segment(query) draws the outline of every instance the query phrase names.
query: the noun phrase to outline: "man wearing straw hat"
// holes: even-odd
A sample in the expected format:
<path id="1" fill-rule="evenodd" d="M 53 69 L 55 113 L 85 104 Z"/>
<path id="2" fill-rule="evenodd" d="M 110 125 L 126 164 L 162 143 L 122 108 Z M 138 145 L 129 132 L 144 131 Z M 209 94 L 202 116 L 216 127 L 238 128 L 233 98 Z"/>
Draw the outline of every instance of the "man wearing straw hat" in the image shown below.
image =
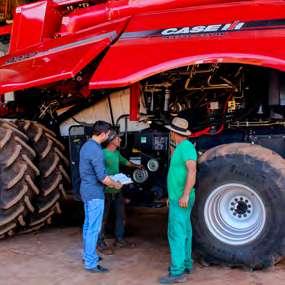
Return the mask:
<path id="1" fill-rule="evenodd" d="M 197 154 L 194 145 L 187 139 L 191 133 L 188 129 L 188 121 L 182 118 L 177 117 L 172 120 L 171 125 L 166 127 L 170 130 L 170 139 L 176 146 L 172 154 L 167 180 L 169 204 L 168 237 L 171 257 L 171 261 L 168 275 L 160 278 L 160 283 L 165 284 L 182 283 L 187 281 L 186 274 L 190 274 L 192 270 L 192 259 L 191 255 L 192 251 L 192 229 L 190 217 L 192 208 L 195 200 L 195 191 L 194 187 L 196 179 L 196 168 Z"/>

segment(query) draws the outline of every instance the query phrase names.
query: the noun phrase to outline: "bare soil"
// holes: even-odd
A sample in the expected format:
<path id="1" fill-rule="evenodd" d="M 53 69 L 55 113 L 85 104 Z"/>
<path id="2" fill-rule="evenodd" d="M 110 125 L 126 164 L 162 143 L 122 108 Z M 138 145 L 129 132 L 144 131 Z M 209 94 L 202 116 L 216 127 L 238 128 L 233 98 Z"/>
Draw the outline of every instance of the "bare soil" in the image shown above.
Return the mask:
<path id="1" fill-rule="evenodd" d="M 155 211 L 129 212 L 130 218 L 128 235 L 130 241 L 134 241 L 137 246 L 133 249 L 116 249 L 114 256 L 103 256 L 103 265 L 109 268 L 112 272 L 105 274 L 92 274 L 83 270 L 81 258 L 81 227 L 61 227 L 45 229 L 38 233 L 34 234 L 21 235 L 0 242 L 0 285 L 17 285 L 21 284 L 30 285 L 115 285 L 145 285 L 158 284 L 158 278 L 166 273 L 169 257 L 169 253 L 165 236 L 166 216 L 164 211 L 157 215 Z M 285 284 L 285 261 L 272 268 L 262 271 L 249 272 L 243 269 L 233 269 L 217 266 L 206 267 L 196 263 L 194 272 L 189 278 L 188 284 L 211 285 L 281 285 Z M 112 244 L 112 240 L 108 239 L 108 243 Z"/>

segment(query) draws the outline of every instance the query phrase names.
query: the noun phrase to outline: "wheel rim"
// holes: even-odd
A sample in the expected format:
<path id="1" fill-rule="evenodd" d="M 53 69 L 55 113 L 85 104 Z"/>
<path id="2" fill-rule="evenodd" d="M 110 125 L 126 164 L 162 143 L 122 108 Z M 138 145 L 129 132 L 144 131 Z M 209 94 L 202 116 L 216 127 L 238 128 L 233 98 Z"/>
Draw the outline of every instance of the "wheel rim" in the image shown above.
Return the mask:
<path id="1" fill-rule="evenodd" d="M 242 184 L 232 183 L 220 186 L 213 191 L 207 199 L 205 204 L 204 213 L 206 224 L 211 233 L 218 239 L 223 242 L 232 245 L 242 245 L 250 242 L 256 239 L 262 231 L 264 227 L 266 219 L 266 212 L 264 204 L 259 195 L 251 188 Z"/>

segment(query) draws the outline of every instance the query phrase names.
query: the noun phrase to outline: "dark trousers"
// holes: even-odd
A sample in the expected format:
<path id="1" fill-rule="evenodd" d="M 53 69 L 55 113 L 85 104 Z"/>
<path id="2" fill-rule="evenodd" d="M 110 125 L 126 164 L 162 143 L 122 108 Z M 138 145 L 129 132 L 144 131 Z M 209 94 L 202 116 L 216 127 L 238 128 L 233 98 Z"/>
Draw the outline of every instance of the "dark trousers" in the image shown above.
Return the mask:
<path id="1" fill-rule="evenodd" d="M 102 243 L 104 239 L 104 236 L 108 219 L 110 215 L 111 210 L 113 210 L 115 217 L 115 228 L 114 232 L 116 240 L 120 240 L 124 239 L 125 229 L 125 203 L 124 198 L 121 192 L 114 194 L 106 193 L 105 196 L 105 205 L 103 223 L 101 232 L 99 238 L 98 243 L 99 247 L 101 242 Z"/>

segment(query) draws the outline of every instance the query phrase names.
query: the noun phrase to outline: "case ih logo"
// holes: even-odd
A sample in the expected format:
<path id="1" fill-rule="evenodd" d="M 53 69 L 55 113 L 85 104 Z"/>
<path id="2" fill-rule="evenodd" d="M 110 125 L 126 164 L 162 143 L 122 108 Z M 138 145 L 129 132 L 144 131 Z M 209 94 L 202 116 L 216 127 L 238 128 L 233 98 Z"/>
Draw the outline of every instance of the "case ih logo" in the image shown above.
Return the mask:
<path id="1" fill-rule="evenodd" d="M 248 22 L 244 22 L 237 20 L 231 23 L 221 24 L 202 25 L 181 27 L 174 27 L 165 29 L 155 30 L 144 30 L 131 32 L 127 32 L 123 33 L 120 39 L 128 39 L 147 38 L 158 37 L 169 38 L 169 39 L 177 37 L 191 37 L 196 35 L 200 36 L 207 35 L 215 35 L 222 36 L 227 33 L 233 32 L 256 31 L 268 30 L 285 29 L 285 19 L 270 19 L 268 20 L 260 20 Z"/>
<path id="2" fill-rule="evenodd" d="M 242 29 L 245 24 L 244 22 L 235 21 L 235 22 L 227 24 L 222 24 L 206 25 L 202 25 L 190 27 L 174 28 L 170 28 L 166 29 L 161 32 L 161 35 L 166 36 L 171 36 L 190 35 L 195 34 L 212 33 L 216 33 L 230 31 L 237 31 Z"/>

